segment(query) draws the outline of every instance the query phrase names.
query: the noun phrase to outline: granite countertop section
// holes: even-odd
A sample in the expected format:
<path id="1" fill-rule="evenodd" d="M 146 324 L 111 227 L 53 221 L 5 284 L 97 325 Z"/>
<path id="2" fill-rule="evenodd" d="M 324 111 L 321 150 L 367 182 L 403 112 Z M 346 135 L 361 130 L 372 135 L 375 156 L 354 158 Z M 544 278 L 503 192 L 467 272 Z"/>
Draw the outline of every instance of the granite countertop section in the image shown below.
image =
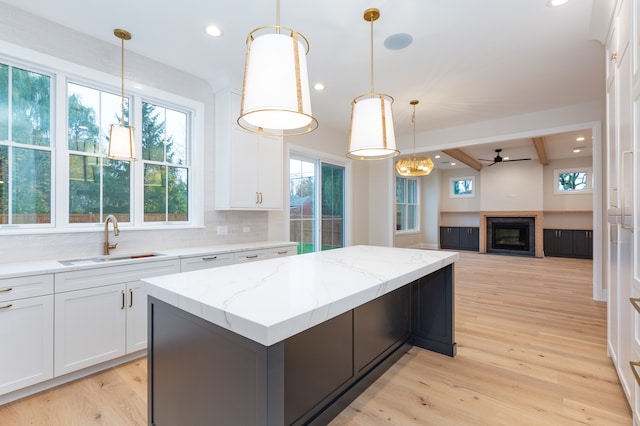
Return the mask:
<path id="1" fill-rule="evenodd" d="M 267 346 L 274 344 L 418 279 L 458 260 L 458 253 L 452 252 L 368 246 L 354 246 L 339 249 L 190 272 L 145 279 L 148 294 L 203 319 Z"/>
<path id="2" fill-rule="evenodd" d="M 93 255 L 75 259 L 68 259 L 33 261 L 17 262 L 0 264 L 0 279 L 13 278 L 23 276 L 99 268 L 103 267 L 184 258 L 195 256 L 230 253 L 297 245 L 295 242 L 273 241 L 243 243 L 161 250 L 137 253 L 119 253 L 115 252 L 109 256 Z M 143 255 L 149 253 L 154 253 L 158 255 L 151 257 L 143 257 L 130 259 L 112 260 L 105 262 L 69 264 L 60 263 L 81 259 L 100 258 L 118 258 L 129 255 Z"/>

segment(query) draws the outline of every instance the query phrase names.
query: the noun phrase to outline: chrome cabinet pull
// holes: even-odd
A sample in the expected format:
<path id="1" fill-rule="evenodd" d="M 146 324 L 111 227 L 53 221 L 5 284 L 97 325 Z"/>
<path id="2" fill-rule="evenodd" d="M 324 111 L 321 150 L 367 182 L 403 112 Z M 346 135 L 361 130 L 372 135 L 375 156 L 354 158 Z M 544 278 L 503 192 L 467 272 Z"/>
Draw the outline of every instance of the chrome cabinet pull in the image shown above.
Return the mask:
<path id="1" fill-rule="evenodd" d="M 125 292 L 123 289 L 121 292 L 121 310 L 124 310 L 125 308 Z"/>
<path id="2" fill-rule="evenodd" d="M 210 261 L 215 260 L 219 257 L 217 256 L 211 256 L 207 257 L 202 257 L 201 260 L 204 261 Z"/>
<path id="3" fill-rule="evenodd" d="M 259 200 L 259 194 L 260 193 L 256 192 L 256 200 L 255 204 L 259 204 L 260 203 Z"/>
<path id="4" fill-rule="evenodd" d="M 129 307 L 130 308 L 132 308 L 133 304 L 133 289 L 129 289 L 130 300 Z"/>
<path id="5" fill-rule="evenodd" d="M 260 194 L 260 198 L 259 196 L 260 202 L 258 203 L 262 204 L 263 202 L 263 194 L 262 192 L 258 193 Z"/>
<path id="6" fill-rule="evenodd" d="M 10 286 L 9 288 L 1 289 L 0 288 L 0 293 L 2 293 L 9 292 L 13 290 Z"/>
<path id="7" fill-rule="evenodd" d="M 12 307 L 12 304 L 10 304 L 0 307 L 0 309 L 7 309 Z"/>
<path id="8" fill-rule="evenodd" d="M 278 251 L 277 254 L 280 255 L 287 254 L 287 251 Z"/>
<path id="9" fill-rule="evenodd" d="M 259 256 L 257 255 L 250 255 L 245 257 L 248 259 L 251 259 L 256 258 Z"/>
<path id="10" fill-rule="evenodd" d="M 640 385 L 640 376 L 637 371 L 636 367 L 640 366 L 640 362 L 636 362 L 630 361 L 629 363 L 634 376 L 637 383 Z"/>
<path id="11" fill-rule="evenodd" d="M 630 302 L 638 313 L 640 313 L 640 306 L 639 301 L 640 303 L 640 298 L 630 298 L 629 300 Z"/>

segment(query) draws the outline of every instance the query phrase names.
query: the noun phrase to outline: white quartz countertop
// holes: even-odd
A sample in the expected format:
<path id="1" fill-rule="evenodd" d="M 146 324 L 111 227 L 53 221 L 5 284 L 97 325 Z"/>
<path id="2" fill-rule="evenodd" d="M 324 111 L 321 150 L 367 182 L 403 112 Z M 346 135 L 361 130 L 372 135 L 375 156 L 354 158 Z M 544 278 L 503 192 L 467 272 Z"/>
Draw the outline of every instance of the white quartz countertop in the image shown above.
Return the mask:
<path id="1" fill-rule="evenodd" d="M 190 272 L 145 279 L 147 291 L 149 295 L 208 321 L 266 346 L 272 345 L 416 280 L 456 261 L 459 254 L 452 252 L 366 246 L 354 246 L 345 248 Z"/>
<path id="2" fill-rule="evenodd" d="M 11 278 L 40 274 L 63 272 L 77 270 L 101 268 L 110 266 L 185 258 L 196 256 L 241 252 L 252 250 L 267 249 L 288 246 L 297 246 L 296 242 L 270 241 L 254 242 L 182 248 L 162 250 L 153 250 L 148 252 L 134 253 L 125 253 L 114 251 L 111 256 L 89 255 L 80 258 L 104 257 L 117 259 L 106 263 L 88 263 L 79 262 L 73 264 L 74 259 L 45 260 L 8 263 L 0 263 L 0 279 Z M 157 253 L 158 256 L 116 260 L 122 256 L 151 253 Z"/>

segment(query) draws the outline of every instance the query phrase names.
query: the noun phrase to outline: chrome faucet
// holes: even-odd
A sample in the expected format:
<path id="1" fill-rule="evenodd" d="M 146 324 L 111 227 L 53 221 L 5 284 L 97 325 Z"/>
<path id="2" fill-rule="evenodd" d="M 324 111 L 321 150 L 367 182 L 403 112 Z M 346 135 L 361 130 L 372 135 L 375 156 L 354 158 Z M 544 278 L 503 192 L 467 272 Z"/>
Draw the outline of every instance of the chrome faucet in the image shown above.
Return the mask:
<path id="1" fill-rule="evenodd" d="M 109 243 L 108 225 L 110 221 L 113 223 L 114 236 L 118 236 L 119 234 L 118 222 L 115 216 L 110 214 L 105 218 L 104 225 L 104 243 L 103 248 L 104 246 L 103 253 L 105 255 L 110 255 L 110 249 L 114 249 L 117 247 L 117 243 Z"/>

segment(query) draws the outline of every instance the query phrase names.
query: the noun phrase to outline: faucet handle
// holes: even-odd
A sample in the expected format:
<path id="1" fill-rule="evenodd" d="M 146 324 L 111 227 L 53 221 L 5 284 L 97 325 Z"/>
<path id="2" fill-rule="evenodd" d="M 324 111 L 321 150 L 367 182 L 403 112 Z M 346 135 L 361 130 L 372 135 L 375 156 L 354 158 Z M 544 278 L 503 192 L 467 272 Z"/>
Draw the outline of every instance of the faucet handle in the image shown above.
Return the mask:
<path id="1" fill-rule="evenodd" d="M 118 243 L 109 243 L 109 249 L 115 249 L 117 247 Z"/>

